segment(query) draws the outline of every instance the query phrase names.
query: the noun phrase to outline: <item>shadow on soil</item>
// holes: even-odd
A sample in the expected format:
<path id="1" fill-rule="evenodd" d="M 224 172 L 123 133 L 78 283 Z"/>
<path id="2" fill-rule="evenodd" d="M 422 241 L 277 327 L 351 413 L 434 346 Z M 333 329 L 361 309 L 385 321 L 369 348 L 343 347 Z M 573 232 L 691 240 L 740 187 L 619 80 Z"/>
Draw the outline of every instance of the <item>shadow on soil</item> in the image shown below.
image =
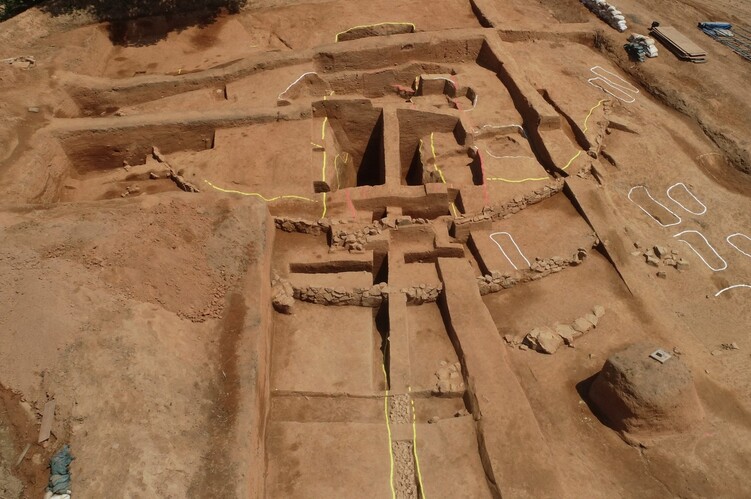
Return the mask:
<path id="1" fill-rule="evenodd" d="M 41 10 L 55 16 L 86 12 L 97 22 L 108 22 L 109 37 L 114 45 L 125 46 L 148 46 L 166 38 L 172 32 L 180 32 L 192 27 L 206 27 L 215 22 L 220 15 L 238 13 L 248 0 L 132 0 L 128 1 L 114 0 L 52 0 L 38 6 Z M 28 0 L 29 7 L 36 2 Z"/>
<path id="2" fill-rule="evenodd" d="M 613 427 L 605 417 L 591 401 L 589 395 L 590 388 L 599 373 L 599 371 L 588 378 L 585 379 L 576 384 L 576 389 L 580 397 L 586 404 L 590 411 L 598 420 L 601 424 L 610 428 L 613 429 Z"/>

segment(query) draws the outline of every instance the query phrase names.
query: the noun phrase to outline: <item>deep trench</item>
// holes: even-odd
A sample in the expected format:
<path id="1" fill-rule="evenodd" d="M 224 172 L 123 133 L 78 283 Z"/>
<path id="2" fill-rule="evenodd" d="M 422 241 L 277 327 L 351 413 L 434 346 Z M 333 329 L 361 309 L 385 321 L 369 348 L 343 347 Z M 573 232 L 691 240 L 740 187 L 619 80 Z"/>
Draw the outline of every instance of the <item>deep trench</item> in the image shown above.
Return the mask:
<path id="1" fill-rule="evenodd" d="M 556 166 L 540 134 L 540 116 L 528 101 L 502 63 L 485 42 L 478 55 L 476 62 L 479 66 L 494 72 L 508 91 L 517 111 L 522 118 L 524 131 L 534 156 L 547 172 L 554 176 L 561 172 Z"/>

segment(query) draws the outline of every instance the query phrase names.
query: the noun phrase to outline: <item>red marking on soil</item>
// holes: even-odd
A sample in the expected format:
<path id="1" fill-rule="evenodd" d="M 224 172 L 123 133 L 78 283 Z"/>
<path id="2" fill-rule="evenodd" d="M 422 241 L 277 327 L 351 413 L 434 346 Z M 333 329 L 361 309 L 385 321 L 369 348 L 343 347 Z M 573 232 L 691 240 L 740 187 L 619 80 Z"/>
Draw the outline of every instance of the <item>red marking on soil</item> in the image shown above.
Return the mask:
<path id="1" fill-rule="evenodd" d="M 347 206 L 351 213 L 353 218 L 356 218 L 356 211 L 353 203 L 351 199 L 349 190 L 345 190 L 345 197 Z"/>

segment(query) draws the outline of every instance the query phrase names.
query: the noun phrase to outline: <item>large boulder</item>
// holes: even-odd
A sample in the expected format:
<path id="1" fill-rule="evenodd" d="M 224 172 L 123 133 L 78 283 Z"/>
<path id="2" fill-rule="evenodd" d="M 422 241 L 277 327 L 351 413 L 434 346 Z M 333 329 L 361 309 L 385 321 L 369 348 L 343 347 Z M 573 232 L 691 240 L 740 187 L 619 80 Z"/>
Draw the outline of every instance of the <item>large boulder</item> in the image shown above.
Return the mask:
<path id="1" fill-rule="evenodd" d="M 605 363 L 589 390 L 590 400 L 614 429 L 639 441 L 651 435 L 684 431 L 703 418 L 703 413 L 689 368 L 679 357 L 673 356 L 663 363 L 649 357 L 658 348 L 650 344 L 638 343 L 612 355 Z"/>

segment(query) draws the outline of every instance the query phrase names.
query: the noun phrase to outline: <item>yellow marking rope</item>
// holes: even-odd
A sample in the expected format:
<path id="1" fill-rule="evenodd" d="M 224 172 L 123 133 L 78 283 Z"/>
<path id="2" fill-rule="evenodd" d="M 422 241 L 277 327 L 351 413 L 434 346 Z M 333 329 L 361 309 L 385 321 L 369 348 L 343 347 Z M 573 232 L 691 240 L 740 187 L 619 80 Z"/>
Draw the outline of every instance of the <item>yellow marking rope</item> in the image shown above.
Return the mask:
<path id="1" fill-rule="evenodd" d="M 596 108 L 597 108 L 609 99 L 602 99 L 592 108 L 590 110 L 587 116 L 584 121 L 584 124 L 583 131 L 585 134 L 588 129 L 588 127 L 587 123 L 592 114 Z"/>
<path id="2" fill-rule="evenodd" d="M 580 150 L 571 158 L 565 166 L 560 169 L 565 170 L 582 154 L 583 151 Z"/>
<path id="3" fill-rule="evenodd" d="M 413 32 L 417 30 L 415 24 L 407 22 L 381 22 L 381 23 L 362 25 L 355 26 L 341 32 L 337 33 L 335 38 L 335 42 L 339 42 L 339 36 L 353 30 L 358 29 L 370 27 L 374 27 L 388 25 L 402 25 L 411 26 Z"/>
<path id="4" fill-rule="evenodd" d="M 412 411 L 412 419 L 413 441 L 413 452 L 415 460 L 416 468 L 421 495 L 422 499 L 426 499 L 425 489 L 423 483 L 420 466 L 419 462 L 417 449 L 416 430 L 416 413 L 415 408 L 414 401 L 411 396 L 411 386 L 407 388 L 410 393 L 410 400 Z"/>
<path id="5" fill-rule="evenodd" d="M 488 177 L 487 180 L 492 181 L 500 181 L 508 183 L 521 183 L 531 181 L 540 181 L 549 179 L 549 177 L 529 178 L 514 180 L 498 177 Z M 602 99 L 593 107 L 589 111 L 584 121 L 583 128 L 583 132 L 586 133 L 588 129 L 588 121 L 595 109 L 596 109 L 609 99 Z M 565 170 L 570 167 L 577 158 L 584 152 L 580 150 L 573 156 L 561 170 Z"/>
<path id="6" fill-rule="evenodd" d="M 447 183 L 441 169 L 438 167 L 434 142 L 434 133 L 431 133 L 430 137 L 431 143 L 431 150 L 434 162 L 434 167 L 436 172 L 438 172 L 440 177 L 443 184 Z M 450 207 L 454 218 L 458 218 L 458 210 L 454 202 L 450 202 Z M 419 141 L 419 150 L 422 151 L 423 143 L 422 138 Z"/>
<path id="7" fill-rule="evenodd" d="M 252 196 L 261 198 L 264 202 L 271 202 L 276 201 L 282 199 L 295 199 L 302 200 L 310 202 L 318 202 L 316 200 L 301 196 L 295 195 L 283 195 L 277 196 L 270 198 L 264 196 L 259 193 L 251 192 L 246 192 L 235 190 L 225 189 L 217 186 L 208 180 L 204 180 L 209 186 L 219 191 L 226 193 L 243 195 L 244 196 Z"/>
<path id="8" fill-rule="evenodd" d="M 436 155 L 434 143 L 434 134 L 432 131 L 430 137 L 432 154 L 434 161 L 434 167 L 437 172 L 438 172 L 441 179 L 444 184 L 446 184 L 446 181 L 444 176 L 441 170 L 438 166 L 436 158 Z"/>
<path id="9" fill-rule="evenodd" d="M 389 389 L 388 386 L 388 378 L 384 364 L 382 364 L 382 370 L 384 375 L 385 387 L 386 387 L 384 399 L 384 411 L 386 422 L 388 437 L 390 464 L 390 484 L 392 495 L 392 499 L 396 499 L 396 492 L 394 486 L 394 464 L 393 445 L 388 406 Z"/>
<path id="10" fill-rule="evenodd" d="M 454 202 L 451 202 L 450 205 L 454 218 L 458 218 L 458 210 Z"/>
<path id="11" fill-rule="evenodd" d="M 547 180 L 550 178 L 548 177 L 526 178 L 517 180 L 508 179 L 500 177 L 488 177 L 487 180 L 492 181 L 500 181 L 508 183 L 522 183 L 530 181 L 540 181 Z"/>
<path id="12" fill-rule="evenodd" d="M 328 117 L 326 116 L 322 124 L 321 131 L 321 140 L 323 144 L 323 154 L 322 177 L 322 181 L 326 183 L 326 172 L 327 154 L 325 146 L 325 137 L 326 125 L 328 121 Z M 323 211 L 322 212 L 321 218 L 325 218 L 327 211 L 327 193 L 324 191 L 322 194 Z"/>

